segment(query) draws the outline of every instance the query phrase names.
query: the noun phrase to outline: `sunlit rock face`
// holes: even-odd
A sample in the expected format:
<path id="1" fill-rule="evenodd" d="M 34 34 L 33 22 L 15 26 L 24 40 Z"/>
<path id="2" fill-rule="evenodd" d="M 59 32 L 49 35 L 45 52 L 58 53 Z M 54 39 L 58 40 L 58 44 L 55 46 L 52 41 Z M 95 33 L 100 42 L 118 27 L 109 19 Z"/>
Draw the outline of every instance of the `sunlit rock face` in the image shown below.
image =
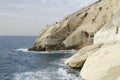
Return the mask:
<path id="1" fill-rule="evenodd" d="M 94 44 L 103 43 L 105 44 L 97 51 L 92 54 L 94 55 L 89 56 L 84 64 L 83 68 L 82 69 L 80 75 L 84 78 L 82 79 L 89 80 L 120 80 L 120 71 L 119 73 L 120 67 L 120 59 L 119 61 L 120 53 L 120 10 L 118 10 L 113 16 L 109 22 L 99 31 L 96 34 L 94 38 Z M 120 0 L 118 0 L 118 2 L 119 4 Z"/>
<path id="2" fill-rule="evenodd" d="M 106 43 L 97 51 L 87 58 L 87 59 L 80 73 L 80 74 L 84 80 L 120 80 L 120 42 L 112 42 L 110 43 Z"/>
<path id="3" fill-rule="evenodd" d="M 64 63 L 70 67 L 72 68 L 76 68 L 81 69 L 83 65 L 87 58 L 100 49 L 103 44 L 95 44 L 91 45 L 81 48 L 76 54 L 71 57 L 67 59 L 66 59 Z"/>
<path id="4" fill-rule="evenodd" d="M 33 47 L 28 50 L 40 51 L 51 50 L 69 49 L 79 49 L 83 47 L 88 45 L 93 44 L 93 38 L 97 31 L 98 31 L 111 19 L 114 14 L 118 11 L 119 7 L 120 0 L 99 0 L 99 1 L 76 12 L 68 16 L 64 19 L 59 22 L 57 22 L 54 24 L 41 31 Z"/>
<path id="5" fill-rule="evenodd" d="M 72 33 L 65 39 L 63 43 L 64 43 L 66 47 L 75 46 L 79 45 L 77 46 L 80 47 L 80 48 L 90 44 L 93 42 L 93 38 L 97 31 L 103 27 L 111 18 L 120 8 L 119 5 L 120 1 L 118 0 L 102 0 L 94 4 L 90 7 L 89 6 L 89 10 L 85 12 L 87 12 L 88 13 L 86 17 L 84 19 L 82 24 Z"/>
<path id="6" fill-rule="evenodd" d="M 108 43 L 112 41 L 120 41 L 120 9 L 107 24 L 98 32 L 96 34 L 94 38 L 94 44 L 101 43 Z"/>

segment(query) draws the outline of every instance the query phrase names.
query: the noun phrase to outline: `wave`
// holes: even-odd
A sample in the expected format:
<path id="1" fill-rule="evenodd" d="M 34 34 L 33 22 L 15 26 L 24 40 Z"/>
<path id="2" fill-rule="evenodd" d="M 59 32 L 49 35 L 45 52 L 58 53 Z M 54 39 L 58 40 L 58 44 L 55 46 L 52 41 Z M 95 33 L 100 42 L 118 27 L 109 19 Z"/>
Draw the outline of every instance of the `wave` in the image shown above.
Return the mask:
<path id="1" fill-rule="evenodd" d="M 52 69 L 50 68 L 47 69 L 43 70 L 44 71 L 30 72 L 26 72 L 18 74 L 19 73 L 14 74 L 14 80 L 83 80 L 78 76 L 77 76 L 74 74 L 70 74 L 67 72 L 68 71 L 63 68 L 59 68 L 56 70 L 49 71 Z"/>
<path id="2" fill-rule="evenodd" d="M 26 48 L 20 48 L 13 51 L 17 52 L 28 52 L 30 51 Z"/>
<path id="3" fill-rule="evenodd" d="M 39 53 L 43 54 L 41 53 L 46 54 L 50 54 L 63 53 L 76 53 L 76 50 L 64 50 L 52 51 L 30 51 L 26 48 L 20 48 L 13 51 L 18 52 L 28 52 Z"/>

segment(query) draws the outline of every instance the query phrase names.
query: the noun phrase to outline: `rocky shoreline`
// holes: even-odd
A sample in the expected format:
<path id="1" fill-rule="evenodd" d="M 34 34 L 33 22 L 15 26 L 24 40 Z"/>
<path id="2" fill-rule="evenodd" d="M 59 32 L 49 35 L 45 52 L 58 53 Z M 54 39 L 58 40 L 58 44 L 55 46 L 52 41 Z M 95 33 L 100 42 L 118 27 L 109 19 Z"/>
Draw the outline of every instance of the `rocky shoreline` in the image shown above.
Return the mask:
<path id="1" fill-rule="evenodd" d="M 79 51 L 74 55 L 65 61 L 65 64 L 73 68 L 76 68 L 81 69 L 80 75 L 81 75 L 83 79 L 88 80 L 120 80 L 120 71 L 119 73 L 120 67 L 120 42 L 119 43 L 120 39 L 120 13 L 120 0 L 99 0 L 99 1 L 76 12 L 68 16 L 64 19 L 59 22 L 58 22 L 53 25 L 43 29 L 43 30 L 40 31 L 38 38 L 37 38 L 33 47 L 28 50 L 32 51 L 44 51 L 49 50 L 47 51 L 60 50 L 66 50 L 75 49 Z"/>

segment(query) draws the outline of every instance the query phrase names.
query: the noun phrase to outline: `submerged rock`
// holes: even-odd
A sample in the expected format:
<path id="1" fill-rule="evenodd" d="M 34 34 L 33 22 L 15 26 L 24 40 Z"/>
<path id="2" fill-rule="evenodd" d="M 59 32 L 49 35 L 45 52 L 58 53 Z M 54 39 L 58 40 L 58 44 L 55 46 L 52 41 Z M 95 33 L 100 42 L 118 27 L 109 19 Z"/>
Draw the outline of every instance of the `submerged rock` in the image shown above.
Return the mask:
<path id="1" fill-rule="evenodd" d="M 52 50 L 69 49 L 79 49 L 85 46 L 89 45 L 93 43 L 93 38 L 96 32 L 102 28 L 111 18 L 118 9 L 119 5 L 119 0 L 99 0 L 99 1 L 78 11 L 66 17 L 65 19 L 50 26 L 41 31 L 32 49 L 31 47 L 29 50 L 41 51 L 48 50 Z"/>
<path id="2" fill-rule="evenodd" d="M 103 46 L 97 51 L 92 55 L 88 57 L 81 71 L 80 75 L 81 75 L 83 79 L 88 80 L 119 80 L 120 78 L 120 42 L 111 42 L 113 43 L 106 44 Z"/>

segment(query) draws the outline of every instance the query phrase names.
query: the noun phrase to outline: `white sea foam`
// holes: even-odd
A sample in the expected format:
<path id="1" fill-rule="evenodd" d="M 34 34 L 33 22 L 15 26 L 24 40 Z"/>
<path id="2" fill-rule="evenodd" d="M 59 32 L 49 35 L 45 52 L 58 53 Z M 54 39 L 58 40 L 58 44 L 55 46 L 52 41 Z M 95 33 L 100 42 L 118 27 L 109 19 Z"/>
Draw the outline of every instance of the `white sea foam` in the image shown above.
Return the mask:
<path id="1" fill-rule="evenodd" d="M 64 53 L 76 53 L 76 50 L 64 50 L 52 51 L 30 51 L 26 48 L 20 48 L 13 51 L 18 52 L 31 52 L 36 53 L 47 54 L 51 54 Z"/>
<path id="2" fill-rule="evenodd" d="M 57 54 L 62 53 L 76 53 L 76 50 L 60 50 L 56 51 L 41 51 L 37 53 L 51 54 L 56 54 L 59 53 Z"/>
<path id="3" fill-rule="evenodd" d="M 49 68 L 41 71 L 33 72 L 26 72 L 18 74 L 19 73 L 14 74 L 15 78 L 14 76 L 14 80 L 83 80 L 79 77 L 74 76 L 76 75 L 68 74 L 66 70 L 67 69 L 59 68 L 56 70 L 48 71 L 52 69 Z"/>
<path id="4" fill-rule="evenodd" d="M 78 73 L 73 70 L 69 68 L 64 64 L 63 63 L 65 59 L 63 59 L 65 58 L 61 59 L 58 61 L 53 61 L 48 64 L 51 64 L 55 66 L 56 67 L 49 67 L 45 69 L 41 70 L 33 71 L 35 72 L 32 71 L 20 73 L 15 73 L 14 76 L 14 80 L 83 80 L 81 78 L 76 75 L 80 74 Z M 56 66 L 57 65 L 59 66 Z"/>
<path id="5" fill-rule="evenodd" d="M 27 48 L 20 48 L 13 51 L 17 51 L 16 52 L 18 51 L 19 52 L 29 52 Z"/>
<path id="6" fill-rule="evenodd" d="M 64 64 L 64 61 L 68 58 L 64 58 L 62 59 L 58 60 L 60 61 L 55 61 L 49 62 L 49 64 L 61 66 L 61 67 L 64 66 L 68 66 Z M 58 63 L 59 63 L 59 64 L 58 65 Z"/>

